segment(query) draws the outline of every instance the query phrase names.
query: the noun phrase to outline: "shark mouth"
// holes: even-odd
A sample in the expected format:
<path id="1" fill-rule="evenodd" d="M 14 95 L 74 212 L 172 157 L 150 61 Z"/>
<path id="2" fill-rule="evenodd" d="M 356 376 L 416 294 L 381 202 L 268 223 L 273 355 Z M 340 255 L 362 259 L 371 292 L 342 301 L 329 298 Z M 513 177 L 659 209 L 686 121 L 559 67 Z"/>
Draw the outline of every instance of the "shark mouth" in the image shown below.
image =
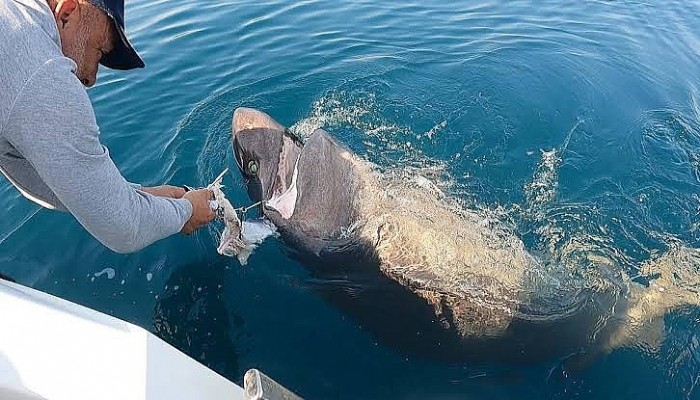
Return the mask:
<path id="1" fill-rule="evenodd" d="M 283 218 L 287 220 L 291 218 L 295 210 L 298 194 L 297 185 L 299 156 L 296 160 L 290 185 L 283 192 L 276 191 L 274 195 L 263 205 L 267 208 L 278 212 Z M 280 162 L 281 166 L 284 162 L 282 159 Z M 285 177 L 281 177 L 283 183 Z"/>

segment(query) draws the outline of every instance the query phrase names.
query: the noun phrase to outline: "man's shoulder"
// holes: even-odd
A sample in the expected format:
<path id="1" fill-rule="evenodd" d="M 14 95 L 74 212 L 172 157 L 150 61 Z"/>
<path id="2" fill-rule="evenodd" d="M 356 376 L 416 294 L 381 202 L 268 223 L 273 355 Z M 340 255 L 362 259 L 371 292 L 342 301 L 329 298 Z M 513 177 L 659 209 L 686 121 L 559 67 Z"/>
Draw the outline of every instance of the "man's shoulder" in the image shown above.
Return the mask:
<path id="1" fill-rule="evenodd" d="M 0 0 L 0 35 L 3 39 L 0 43 L 1 49 L 14 57 L 2 57 L 5 59 L 9 58 L 15 60 L 17 64 L 28 61 L 32 61 L 40 66 L 44 61 L 62 55 L 60 43 L 60 37 L 53 16 L 49 7 L 43 0 Z"/>
<path id="2" fill-rule="evenodd" d="M 63 56 L 60 47 L 60 42 L 53 17 L 47 4 L 41 0 L 0 0 L 0 53 L 7 56 L 0 57 L 0 131 L 1 133 L 14 104 L 29 81 L 40 71 L 46 74 L 66 75 L 71 74 L 75 66 L 73 62 Z M 63 80 L 71 78 L 66 76 Z"/>
<path id="3" fill-rule="evenodd" d="M 59 57 L 45 61 L 25 83 L 12 102 L 8 117 L 6 121 L 4 134 L 0 129 L 0 134 L 8 135 L 8 130 L 15 133 L 24 132 L 28 128 L 49 124 L 40 130 L 51 129 L 53 124 L 61 123 L 89 128 L 90 131 L 97 131 L 95 117 L 91 102 L 85 89 L 74 73 L 75 63 L 66 57 Z"/>

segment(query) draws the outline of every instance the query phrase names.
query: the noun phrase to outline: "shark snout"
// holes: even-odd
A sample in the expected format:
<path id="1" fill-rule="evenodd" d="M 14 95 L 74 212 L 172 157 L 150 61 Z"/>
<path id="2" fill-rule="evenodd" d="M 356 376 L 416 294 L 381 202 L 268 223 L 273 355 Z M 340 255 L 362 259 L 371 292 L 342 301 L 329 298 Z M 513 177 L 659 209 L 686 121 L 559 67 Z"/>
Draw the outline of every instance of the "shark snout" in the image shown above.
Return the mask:
<path id="1" fill-rule="evenodd" d="M 266 128 L 284 131 L 284 127 L 275 121 L 275 120 L 265 113 L 251 108 L 239 107 L 234 111 L 232 121 L 232 132 L 234 136 L 242 131 L 259 128 Z"/>

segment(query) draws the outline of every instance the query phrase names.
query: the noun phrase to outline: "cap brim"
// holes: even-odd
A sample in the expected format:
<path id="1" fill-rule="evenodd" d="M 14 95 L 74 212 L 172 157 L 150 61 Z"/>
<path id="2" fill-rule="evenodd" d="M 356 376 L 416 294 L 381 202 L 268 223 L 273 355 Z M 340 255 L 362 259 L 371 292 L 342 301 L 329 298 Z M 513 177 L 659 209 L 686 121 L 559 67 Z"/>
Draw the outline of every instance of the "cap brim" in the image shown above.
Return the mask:
<path id="1" fill-rule="evenodd" d="M 115 30 L 118 34 L 118 40 L 115 41 L 115 46 L 112 51 L 102 57 L 100 63 L 106 67 L 118 70 L 127 70 L 137 68 L 143 68 L 145 65 L 143 61 L 129 42 L 123 30 L 115 22 L 114 26 Z"/>

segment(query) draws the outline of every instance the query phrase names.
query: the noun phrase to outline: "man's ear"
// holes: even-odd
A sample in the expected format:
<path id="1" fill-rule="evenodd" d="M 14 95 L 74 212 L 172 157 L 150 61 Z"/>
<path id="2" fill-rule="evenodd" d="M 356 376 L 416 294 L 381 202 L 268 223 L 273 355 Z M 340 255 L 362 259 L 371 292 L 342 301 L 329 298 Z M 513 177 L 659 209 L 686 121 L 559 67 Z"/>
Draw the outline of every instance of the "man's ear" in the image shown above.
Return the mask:
<path id="1" fill-rule="evenodd" d="M 79 7 L 78 0 L 58 0 L 54 12 L 57 25 L 59 29 L 69 29 L 74 28 L 78 25 L 79 19 Z"/>

